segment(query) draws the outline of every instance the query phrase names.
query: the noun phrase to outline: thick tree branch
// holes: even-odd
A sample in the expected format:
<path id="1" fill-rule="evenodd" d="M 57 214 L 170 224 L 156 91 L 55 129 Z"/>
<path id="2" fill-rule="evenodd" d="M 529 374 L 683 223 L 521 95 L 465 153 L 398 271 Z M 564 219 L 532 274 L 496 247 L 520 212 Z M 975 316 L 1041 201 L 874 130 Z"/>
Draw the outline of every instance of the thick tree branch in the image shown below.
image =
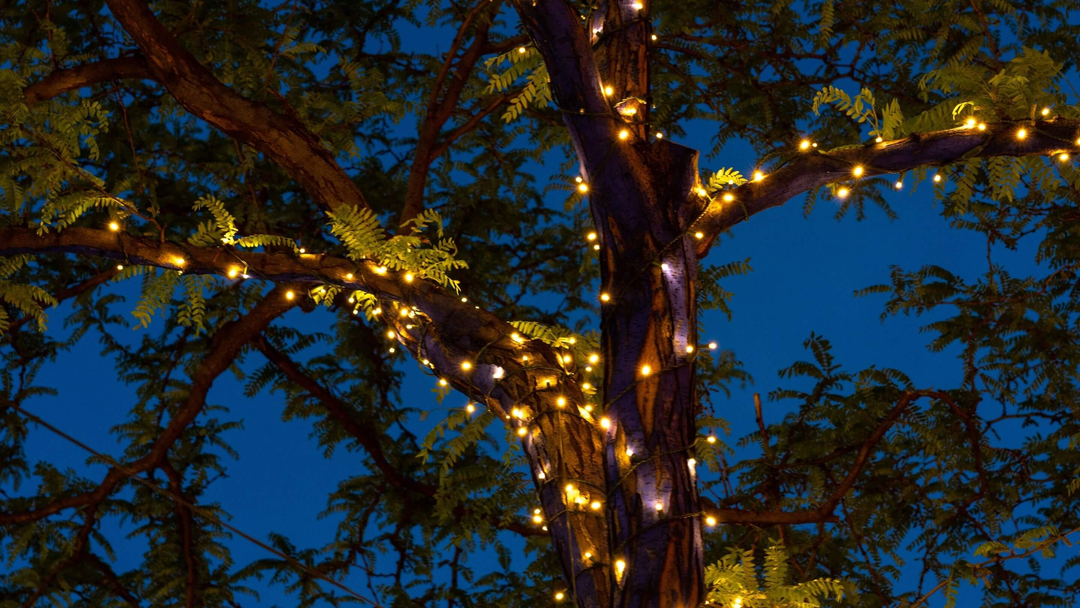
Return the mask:
<path id="1" fill-rule="evenodd" d="M 989 123 L 984 131 L 967 127 L 912 135 L 903 139 L 830 152 L 811 152 L 803 154 L 758 182 L 751 181 L 729 192 L 734 196 L 734 202 L 723 202 L 719 197 L 709 203 L 700 218 L 692 225 L 691 230 L 703 232 L 706 236 L 698 244 L 698 255 L 703 256 L 719 233 L 764 210 L 782 205 L 799 194 L 832 182 L 854 181 L 853 170 L 857 165 L 864 168 L 863 179 L 877 175 L 902 172 L 925 166 L 943 166 L 965 158 L 987 158 L 1003 156 L 1043 156 L 1066 152 L 1071 154 L 1080 151 L 1077 140 L 1080 135 L 1080 121 L 1059 118 L 1028 123 Z M 1017 137 L 1020 128 L 1026 129 L 1026 137 Z"/>
<path id="2" fill-rule="evenodd" d="M 25 102 L 29 105 L 44 101 L 70 91 L 100 83 L 124 79 L 154 79 L 146 60 L 139 56 L 129 56 L 103 60 L 53 72 L 41 80 L 27 87 L 24 91 Z"/>
<path id="3" fill-rule="evenodd" d="M 115 17 L 144 53 L 152 73 L 185 109 L 232 137 L 266 154 L 298 181 L 310 195 L 331 209 L 343 204 L 368 207 L 361 191 L 314 134 L 295 118 L 276 112 L 237 93 L 222 83 L 188 51 L 182 47 L 169 31 L 160 23 L 143 0 L 109 0 L 107 4 Z"/>

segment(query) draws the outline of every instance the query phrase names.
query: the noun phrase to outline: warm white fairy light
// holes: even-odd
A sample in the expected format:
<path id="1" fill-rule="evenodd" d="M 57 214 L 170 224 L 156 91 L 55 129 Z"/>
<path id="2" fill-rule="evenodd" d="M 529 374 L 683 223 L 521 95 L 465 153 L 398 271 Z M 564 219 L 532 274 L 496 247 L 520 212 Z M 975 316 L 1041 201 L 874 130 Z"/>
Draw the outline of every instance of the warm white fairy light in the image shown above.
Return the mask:
<path id="1" fill-rule="evenodd" d="M 595 232 L 589 232 L 586 237 L 588 241 L 595 241 L 598 237 L 597 233 Z"/>
<path id="2" fill-rule="evenodd" d="M 703 239 L 704 237 L 704 233 L 699 231 L 694 233 L 694 237 L 699 240 Z"/>
<path id="3" fill-rule="evenodd" d="M 730 202 L 734 201 L 734 195 L 730 193 L 725 193 L 722 198 L 726 202 Z"/>
<path id="4" fill-rule="evenodd" d="M 618 578 L 621 578 L 626 568 L 626 562 L 621 559 L 615 562 L 616 574 Z"/>
<path id="5" fill-rule="evenodd" d="M 1070 157 L 1068 153 L 1060 153 L 1058 157 L 1060 161 L 1064 162 L 1069 160 Z"/>
<path id="6" fill-rule="evenodd" d="M 716 525 L 717 521 L 715 517 L 711 516 L 707 516 L 705 519 L 705 522 L 707 526 L 712 527 Z"/>
<path id="7" fill-rule="evenodd" d="M 610 296 L 606 292 L 600 294 L 600 299 L 602 302 L 606 302 L 610 301 Z"/>
<path id="8" fill-rule="evenodd" d="M 239 273 L 239 269 L 235 267 L 231 267 L 228 269 L 227 276 L 230 278 L 235 278 L 237 277 Z"/>
<path id="9" fill-rule="evenodd" d="M 1043 108 L 1041 112 L 1042 116 L 1047 116 L 1050 114 L 1051 110 L 1048 106 L 1047 108 Z"/>
<path id="10" fill-rule="evenodd" d="M 295 294 L 292 290 L 288 290 L 285 295 L 286 299 L 291 301 L 295 298 Z"/>
<path id="11" fill-rule="evenodd" d="M 411 272 L 407 272 L 404 276 L 404 280 L 408 283 L 410 283 L 414 280 L 414 276 Z"/>
<path id="12" fill-rule="evenodd" d="M 561 396 L 557 398 L 556 403 L 558 407 L 565 407 L 566 403 L 566 398 Z"/>
<path id="13" fill-rule="evenodd" d="M 879 136 L 875 138 L 875 142 L 877 143 L 881 143 L 883 142 L 883 138 Z"/>
<path id="14" fill-rule="evenodd" d="M 475 407 L 472 403 L 470 403 L 466 405 L 465 409 L 468 414 L 470 414 L 474 413 L 476 408 Z"/>
<path id="15" fill-rule="evenodd" d="M 590 354 L 588 358 L 589 363 L 593 363 L 594 364 L 599 362 L 599 355 L 594 353 L 595 354 Z"/>
<path id="16" fill-rule="evenodd" d="M 472 367 L 472 363 L 468 361 L 463 361 L 461 364 L 461 369 L 467 371 L 469 371 Z"/>
<path id="17" fill-rule="evenodd" d="M 652 370 L 652 368 L 648 365 L 643 365 L 640 371 L 643 376 L 647 376 L 651 374 Z"/>
<path id="18" fill-rule="evenodd" d="M 592 510 L 598 510 L 601 508 L 602 504 L 598 501 L 593 501 L 590 506 Z"/>
<path id="19" fill-rule="evenodd" d="M 124 265 L 122 264 L 118 264 L 116 267 L 117 270 L 120 271 L 124 269 Z"/>
<path id="20" fill-rule="evenodd" d="M 800 142 L 799 147 L 799 149 L 804 151 L 809 149 L 811 146 L 811 142 L 808 140 L 804 139 Z"/>
<path id="21" fill-rule="evenodd" d="M 760 170 L 756 170 L 753 174 L 753 181 L 757 182 L 763 180 L 765 176 Z"/>
<path id="22" fill-rule="evenodd" d="M 380 275 L 384 275 L 386 274 L 388 270 L 386 266 L 379 266 L 375 268 L 375 272 Z"/>
<path id="23" fill-rule="evenodd" d="M 935 174 L 933 177 L 933 181 L 936 183 L 940 183 L 942 180 L 942 176 L 939 174 Z"/>
<path id="24" fill-rule="evenodd" d="M 614 90 L 612 86 L 609 85 L 604 88 L 604 93 L 606 96 L 610 96 L 614 94 Z"/>
<path id="25" fill-rule="evenodd" d="M 110 230 L 115 232 L 120 230 L 120 226 L 118 222 L 113 221 L 108 224 L 109 231 Z"/>
<path id="26" fill-rule="evenodd" d="M 898 180 L 899 181 L 895 182 L 894 186 L 896 190 L 901 190 L 903 187 L 903 182 Z"/>
<path id="27" fill-rule="evenodd" d="M 600 421 L 600 426 L 604 429 L 610 429 L 611 425 L 611 422 L 609 418 L 605 417 L 603 417 Z"/>
<path id="28" fill-rule="evenodd" d="M 977 128 L 978 128 L 979 131 L 985 131 L 987 127 L 988 126 L 984 123 L 979 123 Z"/>
<path id="29" fill-rule="evenodd" d="M 694 347 L 695 346 L 687 344 L 685 348 L 685 352 L 689 354 L 694 352 Z"/>
<path id="30" fill-rule="evenodd" d="M 584 391 L 588 391 L 592 389 L 592 384 L 587 382 L 582 384 L 582 388 Z"/>
<path id="31" fill-rule="evenodd" d="M 715 436 L 710 434 L 706 439 L 708 443 L 712 444 L 716 443 L 717 439 Z"/>
<path id="32" fill-rule="evenodd" d="M 1026 138 L 1027 136 L 1027 130 L 1023 128 L 1021 128 L 1017 130 L 1016 135 L 1017 139 L 1021 139 L 1022 140 Z"/>
<path id="33" fill-rule="evenodd" d="M 562 591 L 556 593 L 554 597 L 555 597 L 556 601 L 560 601 L 564 599 L 565 595 Z"/>
<path id="34" fill-rule="evenodd" d="M 393 330 L 388 330 L 386 334 L 387 338 L 392 340 L 397 336 Z"/>
<path id="35" fill-rule="evenodd" d="M 346 274 L 346 280 L 352 280 L 354 277 L 353 272 L 352 274 L 351 272 Z"/>
<path id="36" fill-rule="evenodd" d="M 965 125 L 967 128 L 971 128 L 975 127 L 977 122 L 975 118 L 974 117 L 970 117 L 966 119 Z"/>
<path id="37" fill-rule="evenodd" d="M 657 500 L 654 505 L 656 511 L 662 511 L 664 507 L 664 505 L 663 501 L 659 500 Z"/>
<path id="38" fill-rule="evenodd" d="M 443 387 L 449 386 L 448 385 L 448 381 L 444 378 L 440 378 L 438 384 Z"/>
<path id="39" fill-rule="evenodd" d="M 853 173 L 854 177 L 860 177 L 862 176 L 864 172 L 864 168 L 860 165 L 856 165 L 853 169 L 852 173 Z"/>
<path id="40" fill-rule="evenodd" d="M 837 196 L 840 198 L 845 198 L 849 195 L 850 191 L 849 189 L 845 187 L 841 187 L 837 192 Z"/>
<path id="41" fill-rule="evenodd" d="M 618 136 L 620 140 L 626 140 L 629 136 L 630 134 L 628 130 L 624 129 L 623 129 L 619 131 Z"/>
<path id="42" fill-rule="evenodd" d="M 578 191 L 583 194 L 587 193 L 589 191 L 589 187 L 587 184 L 583 183 L 579 183 L 577 187 Z"/>
<path id="43" fill-rule="evenodd" d="M 715 350 L 719 347 L 718 346 L 717 342 L 710 342 L 707 347 L 711 350 Z"/>
<path id="44" fill-rule="evenodd" d="M 522 427 L 518 428 L 517 433 L 519 436 L 523 437 L 527 435 L 528 431 L 526 427 Z"/>

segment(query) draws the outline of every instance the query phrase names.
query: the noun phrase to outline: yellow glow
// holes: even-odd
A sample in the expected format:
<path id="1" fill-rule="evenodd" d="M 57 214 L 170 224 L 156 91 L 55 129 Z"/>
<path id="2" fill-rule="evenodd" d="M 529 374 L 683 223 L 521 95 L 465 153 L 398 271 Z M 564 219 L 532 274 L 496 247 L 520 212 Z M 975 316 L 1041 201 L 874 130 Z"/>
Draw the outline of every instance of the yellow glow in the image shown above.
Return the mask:
<path id="1" fill-rule="evenodd" d="M 173 257 L 172 260 L 174 264 L 174 265 L 181 266 L 185 265 L 186 262 L 184 258 L 180 257 Z"/>
<path id="2" fill-rule="evenodd" d="M 647 376 L 651 374 L 651 367 L 648 365 L 643 365 L 641 368 L 641 373 L 643 376 Z"/>
<path id="3" fill-rule="evenodd" d="M 353 273 L 347 273 L 346 275 L 346 279 L 348 280 L 352 280 L 354 277 Z"/>
<path id="4" fill-rule="evenodd" d="M 620 140 L 624 140 L 628 138 L 629 136 L 629 131 L 625 129 L 624 129 L 619 132 L 618 136 Z"/>
<path id="5" fill-rule="evenodd" d="M 971 128 L 975 126 L 977 121 L 974 117 L 970 117 L 966 120 L 965 125 L 966 127 Z"/>
<path id="6" fill-rule="evenodd" d="M 578 184 L 577 188 L 580 193 L 584 194 L 588 192 L 589 190 L 589 186 L 583 182 Z"/>
<path id="7" fill-rule="evenodd" d="M 844 187 L 841 187 L 837 192 L 838 197 L 843 198 L 847 197 L 850 192 L 848 188 Z"/>
<path id="8" fill-rule="evenodd" d="M 705 520 L 706 525 L 710 527 L 715 526 L 717 522 L 716 518 L 712 516 L 707 516 Z"/>
<path id="9" fill-rule="evenodd" d="M 664 137 L 662 132 L 657 132 L 656 134 L 656 138 L 659 139 L 663 139 L 663 137 Z M 655 35 L 653 37 L 655 40 Z"/>
<path id="10" fill-rule="evenodd" d="M 563 592 L 556 592 L 555 597 L 556 601 L 560 601 L 564 599 L 565 595 Z"/>
<path id="11" fill-rule="evenodd" d="M 685 348 L 685 352 L 688 353 L 693 353 L 694 351 L 694 346 L 692 345 L 687 345 Z"/>
<path id="12" fill-rule="evenodd" d="M 1065 153 L 1061 153 L 1058 157 L 1060 161 L 1064 162 L 1069 160 L 1069 154 Z"/>
<path id="13" fill-rule="evenodd" d="M 118 264 L 116 267 L 116 268 L 118 271 L 123 270 L 124 267 L 123 264 Z"/>
<path id="14" fill-rule="evenodd" d="M 715 350 L 718 348 L 718 344 L 715 342 L 710 342 L 707 347 L 711 350 Z"/>
<path id="15" fill-rule="evenodd" d="M 651 40 L 655 41 L 656 39 L 657 41 L 657 35 L 653 34 L 652 36 L 651 34 Z"/>
<path id="16" fill-rule="evenodd" d="M 753 174 L 753 181 L 760 181 L 764 178 L 764 174 L 760 171 L 755 171 Z"/>
<path id="17" fill-rule="evenodd" d="M 533 518 L 532 518 L 534 522 L 538 524 L 543 522 L 543 517 L 540 515 L 534 515 Z"/>
<path id="18" fill-rule="evenodd" d="M 444 387 L 448 385 L 448 381 L 445 379 L 441 378 L 439 381 L 439 385 Z"/>
<path id="19" fill-rule="evenodd" d="M 461 363 L 461 369 L 462 369 L 466 371 L 471 370 L 472 366 L 471 362 L 467 361 L 465 361 Z"/>
<path id="20" fill-rule="evenodd" d="M 597 354 L 590 354 L 588 360 L 591 363 L 597 363 L 599 360 L 599 355 Z"/>
<path id="21" fill-rule="evenodd" d="M 114 231 L 119 231 L 120 227 L 118 223 L 114 221 L 115 222 L 110 222 L 108 225 L 109 230 Z"/>
<path id="22" fill-rule="evenodd" d="M 609 96 L 613 95 L 614 91 L 613 87 L 609 85 L 604 88 L 604 95 Z"/>
<path id="23" fill-rule="evenodd" d="M 1022 128 L 1021 128 L 1017 131 L 1016 135 L 1018 139 L 1025 139 L 1027 135 L 1027 133 L 1026 129 Z"/>
<path id="24" fill-rule="evenodd" d="M 407 273 L 404 275 L 404 279 L 407 283 L 411 283 L 414 279 L 414 275 L 411 273 Z"/>
<path id="25" fill-rule="evenodd" d="M 709 435 L 706 439 L 708 443 L 713 444 L 717 441 L 717 438 L 713 435 Z"/>
<path id="26" fill-rule="evenodd" d="M 853 170 L 853 174 L 855 177 L 859 177 L 863 175 L 864 171 L 864 168 L 860 165 L 856 165 Z"/>
<path id="27" fill-rule="evenodd" d="M 564 407 L 566 404 L 566 400 L 565 398 L 560 396 L 561 397 L 558 397 L 556 402 L 558 407 Z"/>
<path id="28" fill-rule="evenodd" d="M 567 484 L 565 487 L 565 491 L 569 494 L 574 492 L 574 486 L 571 484 Z"/>
<path id="29" fill-rule="evenodd" d="M 626 456 L 628 457 L 632 457 L 634 453 L 634 451 L 631 447 L 627 447 L 625 451 Z"/>
<path id="30" fill-rule="evenodd" d="M 382 310 L 381 311 L 381 307 L 378 307 L 372 311 L 372 314 L 375 315 L 381 314 Z"/>
<path id="31" fill-rule="evenodd" d="M 978 130 L 983 131 L 985 131 L 987 127 L 985 123 L 980 123 L 978 126 Z"/>
<path id="32" fill-rule="evenodd" d="M 564 363 L 568 363 L 572 362 L 572 356 L 568 354 L 562 357 L 563 364 Z"/>
<path id="33" fill-rule="evenodd" d="M 894 185 L 895 189 L 899 190 L 903 188 L 903 182 L 901 181 L 897 181 Z"/>
<path id="34" fill-rule="evenodd" d="M 526 49 L 523 45 L 522 47 L 519 47 L 518 51 L 521 55 L 522 54 L 526 53 Z"/>
<path id="35" fill-rule="evenodd" d="M 734 198 L 733 194 L 729 193 L 725 193 L 723 196 L 723 200 L 726 202 L 731 202 L 735 199 Z"/>
<path id="36" fill-rule="evenodd" d="M 640 2 L 634 2 L 632 5 L 633 8 L 637 10 L 642 10 L 644 7 L 642 3 Z"/>
<path id="37" fill-rule="evenodd" d="M 587 240 L 589 241 L 593 241 L 597 239 L 597 235 L 598 236 L 596 232 L 589 232 L 587 236 Z"/>
<path id="38" fill-rule="evenodd" d="M 602 505 L 599 501 L 593 501 L 590 506 L 592 510 L 598 510 L 600 509 Z"/>
<path id="39" fill-rule="evenodd" d="M 466 408 L 467 413 L 471 414 L 475 412 L 475 407 L 474 405 L 470 403 L 471 404 L 467 404 L 465 410 Z"/>
<path id="40" fill-rule="evenodd" d="M 521 418 L 523 417 L 523 413 L 521 409 L 519 408 L 513 408 L 512 411 L 512 416 L 520 419 Z"/>
<path id="41" fill-rule="evenodd" d="M 226 275 L 230 278 L 235 278 L 239 273 L 239 269 L 235 267 L 230 267 Z"/>
<path id="42" fill-rule="evenodd" d="M 517 430 L 517 434 L 522 437 L 524 437 L 528 432 L 527 428 L 525 427 L 521 427 Z"/>
<path id="43" fill-rule="evenodd" d="M 626 562 L 620 559 L 616 561 L 615 565 L 617 576 L 621 577 L 625 570 L 626 566 Z"/>
<path id="44" fill-rule="evenodd" d="M 800 150 L 804 150 L 804 151 L 810 148 L 811 144 L 812 143 L 808 140 L 805 139 L 800 142 L 799 147 Z"/>
<path id="45" fill-rule="evenodd" d="M 694 234 L 695 238 L 699 240 L 704 238 L 704 233 L 699 231 Z"/>
<path id="46" fill-rule="evenodd" d="M 697 194 L 702 197 L 703 197 L 707 196 L 707 192 L 704 188 L 700 187 L 699 187 L 695 189 L 696 194 Z"/>
<path id="47" fill-rule="evenodd" d="M 877 143 L 881 143 L 883 142 L 883 138 L 879 136 L 880 137 L 876 137 L 875 142 Z"/>
<path id="48" fill-rule="evenodd" d="M 293 291 L 289 290 L 290 291 L 287 291 L 285 295 L 286 299 L 290 301 L 294 299 L 295 295 Z"/>
<path id="49" fill-rule="evenodd" d="M 592 384 L 587 382 L 582 384 L 582 389 L 586 391 L 591 390 L 592 388 Z"/>
<path id="50" fill-rule="evenodd" d="M 942 178 L 940 174 L 935 174 L 933 177 L 933 181 L 936 183 L 940 183 L 942 180 Z"/>
<path id="51" fill-rule="evenodd" d="M 585 408 L 585 411 L 591 413 L 593 410 L 594 409 L 592 405 L 590 404 L 586 404 Z"/>
<path id="52" fill-rule="evenodd" d="M 393 330 L 389 330 L 386 335 L 388 339 L 393 339 L 397 336 Z"/>
<path id="53" fill-rule="evenodd" d="M 609 429 L 611 426 L 611 422 L 609 418 L 605 417 L 603 417 L 600 421 L 600 426 L 605 429 Z"/>
<path id="54" fill-rule="evenodd" d="M 522 343 L 524 342 L 524 338 L 518 333 L 514 331 L 511 335 L 511 339 L 515 342 Z"/>
<path id="55" fill-rule="evenodd" d="M 583 554 L 583 558 L 586 560 L 590 559 L 592 556 L 591 552 L 586 552 Z"/>
<path id="56" fill-rule="evenodd" d="M 382 275 L 386 274 L 388 270 L 386 266 L 379 266 L 375 268 L 375 272 L 378 274 Z"/>
<path id="57" fill-rule="evenodd" d="M 299 248 L 299 253 L 302 254 L 306 253 L 306 249 L 302 247 Z"/>
<path id="58" fill-rule="evenodd" d="M 656 511 L 662 511 L 664 507 L 663 501 L 657 500 L 654 506 Z"/>
<path id="59" fill-rule="evenodd" d="M 600 296 L 600 300 L 604 302 L 609 302 L 610 298 L 609 294 L 605 293 L 601 293 Z"/>
<path id="60" fill-rule="evenodd" d="M 1041 112 L 1042 116 L 1048 116 L 1050 113 L 1050 108 L 1043 108 Z"/>

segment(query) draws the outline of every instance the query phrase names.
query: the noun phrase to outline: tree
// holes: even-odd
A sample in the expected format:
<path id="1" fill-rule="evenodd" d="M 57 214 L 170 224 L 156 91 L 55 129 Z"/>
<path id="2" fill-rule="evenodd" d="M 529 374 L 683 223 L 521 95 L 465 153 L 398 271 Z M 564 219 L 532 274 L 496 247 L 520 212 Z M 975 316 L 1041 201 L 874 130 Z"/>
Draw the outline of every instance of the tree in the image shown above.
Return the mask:
<path id="1" fill-rule="evenodd" d="M 552 600 L 546 577 L 562 572 L 558 595 L 583 607 L 656 607 L 838 602 L 914 606 L 954 595 L 958 581 L 986 581 L 986 605 L 1060 605 L 1078 592 L 1077 583 L 1011 566 L 1036 551 L 1049 552 L 1077 529 L 1080 216 L 1080 176 L 1067 157 L 1080 147 L 1080 111 L 1060 89 L 1076 63 L 1074 3 L 1060 2 L 751 3 L 534 0 L 210 3 L 79 0 L 3 6 L 3 226 L 0 230 L 5 484 L 36 481 L 38 493 L 5 495 L 0 515 L 6 554 L 21 566 L 0 581 L 3 605 L 32 606 L 49 598 L 87 605 L 237 605 L 249 578 L 266 575 L 294 587 L 303 606 L 351 599 L 326 582 L 368 568 L 380 545 L 397 553 L 396 571 L 378 584 L 393 605 L 539 605 Z M 728 468 L 716 451 L 707 392 L 747 378 L 736 358 L 698 342 L 699 308 L 726 306 L 722 280 L 747 265 L 700 266 L 719 235 L 806 192 L 808 207 L 825 195 L 862 217 L 867 201 L 892 214 L 883 192 L 928 180 L 950 222 L 1007 248 L 1034 239 L 1045 275 L 1017 278 L 994 262 L 972 282 L 939 266 L 903 271 L 865 294 L 889 294 L 886 314 L 955 311 L 929 325 L 935 350 L 958 344 L 966 373 L 954 388 L 917 387 L 898 369 L 844 370 L 820 335 L 806 341 L 814 358 L 783 371 L 814 386 L 772 393 L 799 402 L 797 412 L 753 432 L 763 457 Z M 261 366 L 246 375 L 249 391 L 284 390 L 288 417 L 312 418 L 321 445 L 363 450 L 370 471 L 343 481 L 327 507 L 344 518 L 335 543 L 321 554 L 273 537 L 277 558 L 233 568 L 215 507 L 199 499 L 221 472 L 232 422 L 206 399 L 219 375 L 259 356 Z M 116 428 L 130 446 L 99 480 L 25 462 L 21 445 L 34 418 L 22 404 L 44 390 L 33 378 L 57 353 L 94 334 L 135 391 L 129 419 Z M 410 427 L 418 414 L 395 398 L 405 354 L 476 405 L 454 411 L 421 440 Z M 697 152 L 673 142 L 691 120 L 717 122 L 717 147 L 738 136 L 761 150 L 760 171 L 748 179 L 730 168 L 702 179 Z M 114 572 L 99 524 L 106 517 L 130 518 L 153 544 L 142 570 Z M 504 534 L 522 536 L 539 557 L 529 571 L 472 578 L 465 559 L 480 543 L 507 559 Z M 133 348 L 111 335 L 111 326 L 131 323 L 108 284 L 140 279 L 142 297 L 130 312 L 147 333 Z M 534 171 L 562 150 L 568 205 L 563 213 L 545 205 Z M 288 311 L 321 305 L 337 314 L 329 333 L 311 336 L 277 320 Z M 400 43 L 405 26 L 452 32 L 446 53 L 414 53 Z M 896 562 L 914 545 L 929 583 L 915 591 L 895 588 Z M 47 305 L 73 300 L 70 339 L 42 335 Z M 761 590 L 754 569 L 754 547 L 769 547 Z M 535 295 L 555 292 L 564 297 L 556 309 L 535 304 Z M 699 492 L 719 483 L 730 490 L 718 505 Z M 317 342 L 325 353 L 303 362 L 297 354 Z M 448 563 L 452 580 L 436 583 L 430 572 Z M 503 423 L 507 444 L 485 433 Z M 715 475 L 697 479 L 698 461 Z"/>

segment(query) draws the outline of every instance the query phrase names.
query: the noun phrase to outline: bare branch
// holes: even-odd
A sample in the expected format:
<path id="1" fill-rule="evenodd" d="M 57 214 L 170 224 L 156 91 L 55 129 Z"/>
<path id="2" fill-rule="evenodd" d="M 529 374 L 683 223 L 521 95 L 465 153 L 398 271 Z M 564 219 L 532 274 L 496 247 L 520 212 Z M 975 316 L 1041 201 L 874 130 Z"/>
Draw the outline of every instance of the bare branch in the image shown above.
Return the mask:
<path id="1" fill-rule="evenodd" d="M 30 105 L 53 98 L 60 94 L 101 83 L 124 79 L 154 79 L 146 60 L 139 56 L 130 56 L 102 60 L 97 62 L 84 64 L 68 69 L 54 71 L 40 81 L 28 86 L 24 91 L 25 102 Z"/>

